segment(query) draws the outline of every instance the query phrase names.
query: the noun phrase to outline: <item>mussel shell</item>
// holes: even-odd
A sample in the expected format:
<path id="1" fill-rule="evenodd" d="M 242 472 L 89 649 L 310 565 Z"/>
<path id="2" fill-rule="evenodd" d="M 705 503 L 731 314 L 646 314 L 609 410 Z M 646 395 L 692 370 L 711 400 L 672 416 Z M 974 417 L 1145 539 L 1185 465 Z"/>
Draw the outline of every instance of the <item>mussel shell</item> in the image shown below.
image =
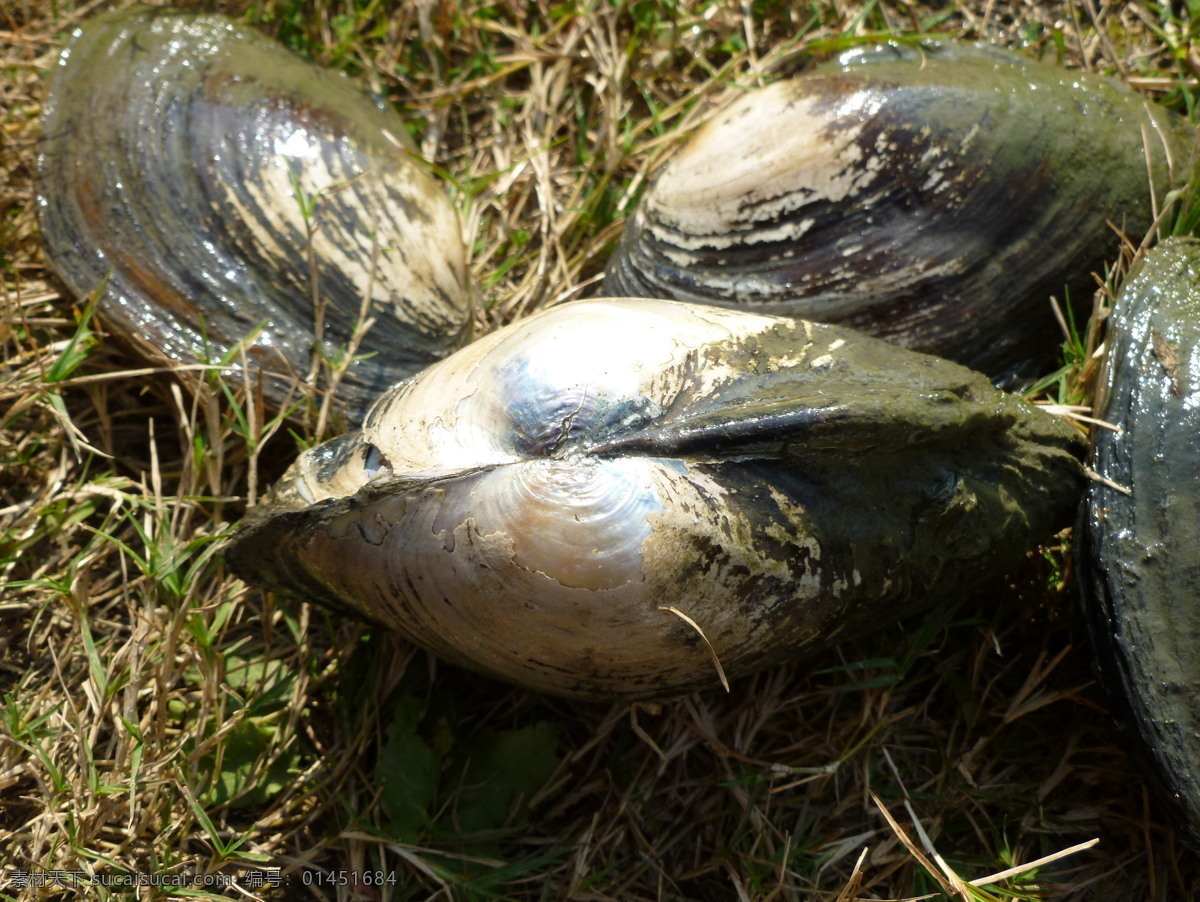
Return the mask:
<path id="1" fill-rule="evenodd" d="M 1111 80 L 1032 62 L 998 49 L 942 43 L 917 48 L 883 47 L 856 52 L 802 76 L 749 93 L 709 121 L 658 175 L 631 219 L 607 272 L 604 294 L 675 298 L 850 325 L 914 349 L 946 356 L 1001 379 L 1035 371 L 1063 340 L 1048 298 L 1068 295 L 1089 310 L 1097 272 L 1120 244 L 1114 225 L 1138 241 L 1152 222 L 1153 200 L 1190 175 L 1193 133 L 1183 120 Z"/>
<path id="2" fill-rule="evenodd" d="M 628 299 L 572 302 L 491 334 L 387 393 L 368 414 L 362 429 L 303 454 L 266 503 L 248 513 L 227 555 L 244 579 L 289 595 L 356 609 L 454 662 L 550 693 L 589 698 L 662 698 L 718 682 L 708 643 L 730 677 L 771 664 L 952 596 L 1023 558 L 1030 544 L 1068 516 L 1078 494 L 1080 438 L 1073 429 L 953 363 L 908 351 L 846 329 L 670 301 Z"/>
<path id="3" fill-rule="evenodd" d="M 1195 840 L 1200 840 L 1200 243 L 1179 239 L 1166 242 L 1147 254 L 1120 292 L 1107 328 L 1108 355 L 1096 415 L 1118 428 L 1096 431 L 1092 466 L 1106 482 L 1090 483 L 1082 517 L 1080 559 L 1086 611 L 1101 676 L 1119 718 L 1150 777 Z"/>
<path id="4" fill-rule="evenodd" d="M 307 379 L 318 342 L 312 273 L 325 310 L 320 352 L 335 362 L 345 353 L 368 295 L 373 323 L 358 353 L 374 355 L 351 365 L 340 390 L 348 409 L 361 411 L 382 389 L 452 351 L 466 337 L 471 305 L 460 224 L 446 193 L 418 158 L 401 118 L 339 75 L 321 70 L 267 39 L 220 16 L 135 7 L 92 18 L 75 34 L 53 71 L 39 165 L 40 222 L 47 257 L 62 280 L 80 299 L 99 289 L 100 315 L 111 328 L 154 355 L 176 361 L 216 362 L 244 341 L 252 368 L 264 371 L 263 387 L 276 405 L 295 397 L 296 382 Z"/>

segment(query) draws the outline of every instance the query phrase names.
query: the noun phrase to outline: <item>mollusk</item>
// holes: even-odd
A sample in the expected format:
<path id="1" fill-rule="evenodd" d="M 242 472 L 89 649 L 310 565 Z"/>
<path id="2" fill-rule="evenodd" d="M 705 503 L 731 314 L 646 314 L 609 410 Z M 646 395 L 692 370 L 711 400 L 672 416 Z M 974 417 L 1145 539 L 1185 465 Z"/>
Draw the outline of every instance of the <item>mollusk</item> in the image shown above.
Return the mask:
<path id="1" fill-rule="evenodd" d="M 1150 225 L 1155 201 L 1192 172 L 1193 131 L 1176 116 L 1107 79 L 1033 62 L 996 48 L 937 43 L 914 49 L 891 46 L 855 51 L 811 73 L 749 93 L 709 121 L 658 175 L 635 212 L 608 270 L 603 293 L 691 300 L 849 325 L 918 350 L 946 356 L 1000 379 L 1029 373 L 1048 358 L 1061 339 L 1048 298 L 1055 295 L 1089 303 L 1095 285 L 1092 276 L 1119 245 L 1112 223 L 1137 240 Z"/>
<path id="2" fill-rule="evenodd" d="M 1092 466 L 1105 481 L 1090 483 L 1082 516 L 1080 562 L 1088 620 L 1101 676 L 1119 718 L 1151 777 L 1194 838 L 1200 842 L 1200 458 L 1200 243 L 1171 239 L 1149 253 L 1126 281 L 1109 321 L 1106 366 L 1096 404 L 1097 416 L 1118 428 L 1096 431 Z"/>
<path id="3" fill-rule="evenodd" d="M 837 327 L 657 299 L 574 301 L 486 336 L 382 396 L 360 429 L 303 454 L 264 504 L 250 510 L 227 556 L 242 578 L 289 595 L 355 609 L 457 663 L 540 690 L 584 698 L 663 698 L 717 682 L 719 665 L 731 677 L 837 641 L 886 616 L 890 619 L 956 595 L 983 576 L 1002 572 L 1059 523 L 1078 496 L 1078 435 L 1057 419 L 993 388 L 981 374 Z"/>
<path id="4" fill-rule="evenodd" d="M 254 370 L 263 370 L 262 388 L 279 405 L 309 376 L 315 349 L 335 362 L 350 345 L 357 326 L 373 319 L 360 352 L 377 352 L 350 365 L 339 391 L 349 410 L 365 407 L 383 388 L 450 352 L 466 336 L 471 306 L 459 218 L 441 187 L 419 162 L 401 119 L 338 75 L 325 72 L 258 34 L 221 17 L 135 7 L 89 19 L 63 52 L 52 78 L 39 165 L 40 220 L 47 257 L 68 287 L 81 298 L 99 289 L 99 313 L 110 327 L 160 359 L 195 362 L 235 358 L 242 343 Z"/>

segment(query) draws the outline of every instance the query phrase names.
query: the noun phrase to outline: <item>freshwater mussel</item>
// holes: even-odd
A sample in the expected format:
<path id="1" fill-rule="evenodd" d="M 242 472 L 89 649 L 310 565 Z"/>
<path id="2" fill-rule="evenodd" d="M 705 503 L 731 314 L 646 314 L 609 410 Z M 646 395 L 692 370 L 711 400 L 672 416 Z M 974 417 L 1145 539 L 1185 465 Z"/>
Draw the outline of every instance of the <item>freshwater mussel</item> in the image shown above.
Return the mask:
<path id="1" fill-rule="evenodd" d="M 1037 374 L 1061 340 L 1049 299 L 1082 301 L 1090 310 L 1093 276 L 1120 245 L 1114 226 L 1139 241 L 1152 221 L 1155 203 L 1191 175 L 1194 136 L 1183 120 L 1111 80 L 1034 62 L 997 48 L 931 42 L 914 48 L 891 45 L 854 51 L 805 75 L 750 92 L 709 121 L 657 176 L 629 223 L 606 275 L 605 294 L 675 298 L 840 323 L 972 366 L 998 379 Z"/>
<path id="2" fill-rule="evenodd" d="M 730 677 L 847 638 L 884 614 L 885 621 L 958 594 L 985 575 L 1002 572 L 1068 516 L 1079 490 L 1078 432 L 956 364 L 832 326 L 660 300 L 579 301 L 545 311 L 475 342 L 382 396 L 360 429 L 303 454 L 267 502 L 247 515 L 228 554 L 232 567 L 247 580 L 283 593 L 359 610 L 449 660 L 540 690 L 586 698 L 661 698 L 717 682 L 721 668 Z"/>
<path id="3" fill-rule="evenodd" d="M 1096 431 L 1092 466 L 1103 480 L 1090 483 L 1081 520 L 1079 550 L 1086 610 L 1099 671 L 1117 714 L 1147 772 L 1194 839 L 1200 843 L 1200 242 L 1176 239 L 1164 243 L 1148 254 L 1127 280 L 1110 317 L 1106 341 L 1109 346 L 1096 415 L 1114 426 Z"/>
<path id="4" fill-rule="evenodd" d="M 337 74 L 321 70 L 254 31 L 217 16 L 135 7 L 91 18 L 74 36 L 53 71 L 39 164 L 40 221 L 47 258 L 67 286 L 81 299 L 97 291 L 100 315 L 109 327 L 155 357 L 174 361 L 239 363 L 241 347 L 272 406 L 284 406 L 311 374 L 336 370 L 367 325 L 369 338 L 356 349 L 369 354 L 347 366 L 338 394 L 352 415 L 391 384 L 450 352 L 467 337 L 471 302 L 460 223 L 447 195 L 419 158 L 400 116 Z"/>

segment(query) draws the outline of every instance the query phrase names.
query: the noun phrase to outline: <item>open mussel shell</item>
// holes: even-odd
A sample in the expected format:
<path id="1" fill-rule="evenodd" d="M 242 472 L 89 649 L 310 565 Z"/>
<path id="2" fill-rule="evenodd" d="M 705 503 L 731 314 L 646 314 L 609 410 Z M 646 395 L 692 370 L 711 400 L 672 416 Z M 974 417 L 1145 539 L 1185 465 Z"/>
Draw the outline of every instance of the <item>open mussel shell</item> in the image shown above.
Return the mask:
<path id="1" fill-rule="evenodd" d="M 1034 372 L 1062 341 L 1049 298 L 1090 303 L 1095 286 L 1093 275 L 1120 245 L 1114 226 L 1139 240 L 1152 221 L 1154 202 L 1191 173 L 1193 133 L 1183 120 L 1108 79 L 1032 62 L 995 48 L 944 43 L 909 49 L 891 46 L 855 52 L 806 74 L 747 94 L 707 123 L 659 174 L 634 213 L 607 271 L 604 294 L 675 298 L 851 325 L 914 349 L 946 356 L 1001 379 Z"/>
<path id="2" fill-rule="evenodd" d="M 1082 518 L 1080 559 L 1086 611 L 1101 676 L 1120 721 L 1151 778 L 1195 842 L 1200 840 L 1200 242 L 1172 239 L 1147 254 L 1125 283 L 1108 322 L 1108 353 L 1096 415 L 1117 428 L 1096 431 L 1092 466 L 1103 480 L 1090 483 Z"/>
<path id="3" fill-rule="evenodd" d="M 628 299 L 571 302 L 489 335 L 388 392 L 369 412 L 362 428 L 303 454 L 266 503 L 248 513 L 229 550 L 230 565 L 246 580 L 288 595 L 355 609 L 458 664 L 547 692 L 587 698 L 662 698 L 719 682 L 718 665 L 730 677 L 812 650 L 945 599 L 1021 560 L 1032 543 L 1070 516 L 1079 489 L 1079 435 L 1061 421 L 993 387 L 978 373 L 837 327 L 661 300 Z"/>
<path id="4" fill-rule="evenodd" d="M 348 410 L 360 410 L 384 388 L 448 353 L 466 337 L 471 305 L 460 224 L 446 193 L 416 155 L 401 119 L 341 76 L 321 70 L 259 34 L 220 17 L 136 7 L 92 18 L 74 35 L 53 73 L 39 166 L 40 221 L 47 257 L 63 281 L 80 299 L 99 290 L 99 312 L 109 327 L 159 358 L 192 362 L 241 361 L 240 346 L 272 402 L 285 404 L 312 372 L 314 351 L 327 358 L 320 370 L 328 374 L 343 360 L 360 324 L 371 323 L 356 353 L 372 356 L 349 365 L 339 392 Z"/>

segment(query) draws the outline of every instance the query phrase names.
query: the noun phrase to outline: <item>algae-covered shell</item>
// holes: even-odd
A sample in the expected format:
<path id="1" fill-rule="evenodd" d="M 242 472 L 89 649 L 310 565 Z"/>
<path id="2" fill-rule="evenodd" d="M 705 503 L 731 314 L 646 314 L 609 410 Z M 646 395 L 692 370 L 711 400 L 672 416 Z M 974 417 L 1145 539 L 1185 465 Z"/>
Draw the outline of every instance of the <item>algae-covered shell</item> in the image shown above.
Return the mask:
<path id="1" fill-rule="evenodd" d="M 852 53 L 805 75 L 750 92 L 708 122 L 658 175 L 628 224 L 605 281 L 604 292 L 695 301 L 850 325 L 915 349 L 946 356 L 998 378 L 1035 369 L 1062 341 L 1049 298 L 1080 300 L 1090 309 L 1094 277 L 1120 244 L 1113 225 L 1139 241 L 1152 220 L 1152 190 L 1159 198 L 1190 175 L 1193 133 L 1183 120 L 1111 80 L 1033 62 L 996 48 L 942 43 L 917 48 L 883 47 Z"/>
<path id="2" fill-rule="evenodd" d="M 978 373 L 841 328 L 668 301 L 628 299 L 567 303 L 485 337 L 384 395 L 357 431 L 303 454 L 266 504 L 250 512 L 235 538 L 228 559 L 242 578 L 287 594 L 350 607 L 457 663 L 540 690 L 588 698 L 658 698 L 717 683 L 716 659 L 730 677 L 817 648 L 951 596 L 1022 558 L 1031 544 L 1068 516 L 1078 492 L 1077 434 L 1059 420 L 995 389 Z"/>
<path id="3" fill-rule="evenodd" d="M 471 301 L 459 219 L 445 192 L 416 155 L 401 118 L 339 75 L 321 70 L 267 39 L 222 17 L 136 7 L 91 18 L 71 39 L 52 75 L 39 168 L 40 221 L 47 257 L 64 283 L 81 299 L 100 288 L 99 311 L 107 325 L 155 356 L 176 361 L 218 361 L 244 341 L 251 369 L 264 371 L 263 388 L 278 405 L 309 377 L 315 347 L 334 364 L 343 357 L 360 320 L 374 320 L 357 353 L 374 355 L 350 366 L 340 390 L 349 409 L 364 408 L 383 388 L 450 352 L 466 335 Z"/>
<path id="4" fill-rule="evenodd" d="M 1118 714 L 1150 776 L 1195 838 L 1200 838 L 1200 243 L 1172 239 L 1149 253 L 1128 279 L 1114 307 L 1107 330 L 1108 355 L 1096 415 L 1118 429 L 1096 431 L 1092 466 L 1104 480 L 1090 484 L 1083 515 L 1080 547 L 1086 610 L 1101 675 Z"/>

